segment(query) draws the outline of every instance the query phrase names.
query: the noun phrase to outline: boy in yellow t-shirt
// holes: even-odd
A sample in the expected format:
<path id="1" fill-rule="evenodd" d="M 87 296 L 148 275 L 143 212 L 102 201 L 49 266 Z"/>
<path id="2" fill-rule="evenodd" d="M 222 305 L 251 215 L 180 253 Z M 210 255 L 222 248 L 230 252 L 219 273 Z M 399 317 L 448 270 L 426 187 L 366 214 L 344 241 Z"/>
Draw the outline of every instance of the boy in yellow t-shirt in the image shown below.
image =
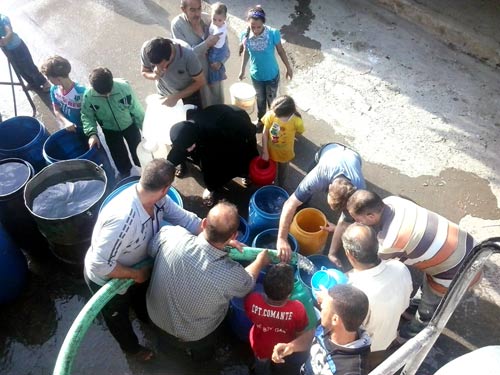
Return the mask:
<path id="1" fill-rule="evenodd" d="M 290 96 L 284 95 L 274 100 L 269 111 L 263 116 L 262 121 L 264 125 L 262 141 L 262 158 L 265 160 L 274 160 L 278 164 L 277 173 L 277 184 L 283 188 L 284 182 L 288 173 L 289 163 L 295 156 L 294 147 L 295 135 L 304 133 L 304 126 L 302 118 L 296 107 L 294 100 Z"/>

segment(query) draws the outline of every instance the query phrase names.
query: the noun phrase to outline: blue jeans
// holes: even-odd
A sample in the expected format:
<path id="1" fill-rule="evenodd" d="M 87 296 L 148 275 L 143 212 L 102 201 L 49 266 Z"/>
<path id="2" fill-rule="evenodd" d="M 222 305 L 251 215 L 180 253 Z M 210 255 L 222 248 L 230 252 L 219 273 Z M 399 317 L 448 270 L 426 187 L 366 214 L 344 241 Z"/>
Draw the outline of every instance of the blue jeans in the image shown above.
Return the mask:
<path id="1" fill-rule="evenodd" d="M 252 84 L 256 91 L 257 102 L 258 116 L 258 121 L 264 116 L 267 111 L 267 107 L 270 107 L 273 100 L 276 98 L 279 84 L 280 77 L 279 73 L 273 80 L 265 81 L 258 81 L 252 78 Z"/>
<path id="2" fill-rule="evenodd" d="M 37 67 L 34 63 L 32 57 L 28 48 L 21 39 L 21 44 L 17 47 L 12 50 L 4 49 L 5 52 L 14 68 L 28 84 L 28 85 L 39 88 L 47 82 L 46 78 L 41 74 Z"/>

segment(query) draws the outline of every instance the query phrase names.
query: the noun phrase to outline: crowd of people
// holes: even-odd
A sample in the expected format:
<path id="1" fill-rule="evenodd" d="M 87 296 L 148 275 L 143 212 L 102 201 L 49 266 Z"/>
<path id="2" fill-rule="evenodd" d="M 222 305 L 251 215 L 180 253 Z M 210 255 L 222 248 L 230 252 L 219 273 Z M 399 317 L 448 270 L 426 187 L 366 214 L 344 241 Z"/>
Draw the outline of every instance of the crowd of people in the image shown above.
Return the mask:
<path id="1" fill-rule="evenodd" d="M 99 125 L 121 178 L 128 177 L 133 164 L 143 168 L 139 182 L 127 188 L 105 206 L 99 215 L 85 260 L 84 277 L 93 294 L 112 278 L 133 279 L 135 284 L 109 301 L 102 311 L 106 325 L 124 352 L 142 361 L 152 360 L 153 350 L 141 345 L 132 327 L 129 311 L 132 307 L 139 319 L 156 327 L 163 342 L 183 348 L 196 362 L 213 358 L 218 337 L 232 297 L 245 297 L 245 309 L 253 324 L 250 334 L 250 343 L 255 355 L 254 373 L 362 374 L 385 357 L 400 342 L 416 335 L 428 323 L 456 273 L 476 243 L 471 235 L 443 217 L 401 197 L 391 196 L 383 199 L 366 188 L 360 154 L 340 143 L 327 143 L 311 158 L 312 167 L 282 207 L 276 248 L 282 263 L 268 268 L 261 293 L 253 292 L 260 271 L 271 262 L 265 250 L 246 267 L 228 258 L 227 247 L 243 248 L 236 238 L 240 217 L 236 206 L 226 201 L 215 203 L 213 193 L 234 177 L 242 177 L 245 185 L 249 184 L 248 171 L 250 160 L 259 154 L 256 133 L 262 131 L 262 158 L 278 162 L 277 184 L 283 186 L 293 157 L 295 136 L 304 132 L 304 123 L 292 97 L 277 95 L 280 75 L 276 52 L 285 65 L 287 78 L 292 79 L 293 71 L 281 42 L 280 32 L 266 25 L 266 14 L 259 5 L 247 12 L 248 28 L 240 34 L 241 69 L 238 78 L 243 79 L 249 62 L 250 77 L 257 94 L 257 118 L 254 125 L 246 111 L 224 103 L 223 82 L 226 78 L 225 63 L 230 56 L 227 37 L 227 7 L 221 3 L 212 4 L 212 17 L 202 12 L 202 0 L 181 0 L 181 12 L 171 23 L 172 38 L 157 37 L 145 42 L 140 51 L 142 77 L 154 81 L 165 106 L 174 106 L 179 100 L 197 107 L 186 120 L 171 127 L 172 146 L 167 159 L 155 159 L 142 167 L 135 151 L 140 142 L 144 111 L 130 84 L 103 67 L 94 68 L 89 76 L 90 88 L 70 80 L 71 64 L 60 55 L 49 58 L 38 72 L 24 43 L 13 31 L 9 19 L 0 14 L 0 45 L 31 88 L 50 90 L 55 117 L 67 130 L 86 134 L 90 147 L 100 147 Z M 299 302 L 290 300 L 294 281 L 288 237 L 291 222 L 297 209 L 318 194 L 325 194 L 328 205 L 339 218 L 336 224 L 329 223 L 321 229 L 333 234 L 327 256 L 334 265 L 348 272 L 349 282 L 318 293 L 319 316 L 316 328 L 310 329 L 304 306 Z M 166 195 L 176 176 L 181 178 L 186 172 L 186 160 L 197 164 L 202 171 L 205 188 L 202 199 L 212 207 L 205 218 L 179 207 Z M 424 275 L 419 288 L 413 288 L 409 267 L 419 270 Z M 145 259 L 154 259 L 153 266 L 132 267 Z"/>

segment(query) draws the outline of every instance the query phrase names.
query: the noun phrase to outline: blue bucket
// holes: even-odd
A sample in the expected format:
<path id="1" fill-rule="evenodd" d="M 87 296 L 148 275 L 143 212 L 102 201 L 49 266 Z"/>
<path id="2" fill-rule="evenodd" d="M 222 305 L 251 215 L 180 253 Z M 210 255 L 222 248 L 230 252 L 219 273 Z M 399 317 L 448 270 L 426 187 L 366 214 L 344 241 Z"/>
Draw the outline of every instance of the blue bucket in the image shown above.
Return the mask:
<path id="1" fill-rule="evenodd" d="M 327 256 L 320 254 L 316 254 L 307 257 L 315 266 L 319 271 L 323 267 L 329 269 L 336 269 L 338 268 L 329 260 Z M 298 269 L 298 276 L 307 289 L 312 293 L 311 286 L 311 280 L 314 273 L 310 274 L 305 271 L 301 269 Z"/>
<path id="2" fill-rule="evenodd" d="M 73 132 L 62 129 L 50 135 L 43 145 L 43 157 L 49 165 L 59 161 L 75 159 L 84 159 L 92 161 L 103 168 L 107 176 L 109 186 L 113 186 L 115 177 L 115 172 L 103 147 L 94 147 L 89 150 L 88 143 L 88 138 L 80 132 Z"/>
<path id="3" fill-rule="evenodd" d="M 33 117 L 23 116 L 17 116 L 0 123 L 0 159 L 7 158 L 20 158 L 30 163 L 33 167 L 36 173 L 46 166 L 46 162 L 43 156 L 43 148 L 44 142 L 49 138 L 49 133 L 43 124 Z"/>
<path id="4" fill-rule="evenodd" d="M 258 189 L 251 197 L 249 205 L 249 209 L 248 224 L 250 228 L 251 235 L 255 235 L 266 229 L 274 228 L 278 227 L 282 208 L 284 203 L 289 197 L 288 193 L 283 189 L 277 186 L 269 185 Z"/>
<path id="5" fill-rule="evenodd" d="M 320 270 L 315 272 L 312 277 L 310 283 L 313 296 L 317 302 L 317 293 L 324 289 L 328 290 L 336 285 L 346 284 L 348 282 L 348 278 L 344 273 L 337 269 L 331 268 L 326 268 L 323 266 Z"/>
<path id="6" fill-rule="evenodd" d="M 0 224 L 0 283 L 2 286 L 0 289 L 0 304 L 6 303 L 12 301 L 20 295 L 23 289 L 26 279 L 28 269 L 26 259 L 18 247 L 14 243 L 8 234 Z"/>
<path id="7" fill-rule="evenodd" d="M 230 302 L 229 322 L 231 329 L 236 336 L 242 341 L 249 342 L 249 334 L 252 324 L 245 311 L 244 306 L 244 298 L 233 298 Z M 254 291 L 259 292 L 263 292 L 263 285 L 260 283 L 256 283 L 255 286 Z"/>
<path id="8" fill-rule="evenodd" d="M 136 181 L 131 181 L 120 186 L 110 193 L 103 202 L 100 207 L 99 212 L 101 212 L 104 206 L 105 206 L 115 197 L 124 190 L 131 186 L 136 184 L 138 182 Z M 175 188 L 171 186 L 168 191 L 167 194 L 174 202 L 175 203 L 182 208 L 183 208 L 183 203 L 182 198 L 178 192 Z"/>
<path id="9" fill-rule="evenodd" d="M 242 243 L 247 244 L 250 239 L 250 229 L 247 222 L 244 218 L 240 216 L 240 220 L 238 229 L 238 233 L 237 240 Z"/>
<path id="10" fill-rule="evenodd" d="M 23 195 L 24 187 L 33 176 L 34 172 L 33 168 L 30 163 L 24 160 L 16 158 L 8 158 L 0 161 L 0 221 L 15 243 L 28 252 L 31 256 L 39 256 L 48 254 L 48 244 L 45 238 L 39 231 L 35 221 L 29 212 L 25 205 Z"/>

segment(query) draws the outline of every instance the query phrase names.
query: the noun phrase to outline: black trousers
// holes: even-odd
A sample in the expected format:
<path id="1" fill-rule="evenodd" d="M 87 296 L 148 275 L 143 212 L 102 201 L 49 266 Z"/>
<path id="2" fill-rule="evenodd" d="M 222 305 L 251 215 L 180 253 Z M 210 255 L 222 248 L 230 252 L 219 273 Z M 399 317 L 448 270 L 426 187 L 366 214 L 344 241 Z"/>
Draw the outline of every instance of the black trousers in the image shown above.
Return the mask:
<path id="1" fill-rule="evenodd" d="M 130 354 L 136 354 L 141 348 L 136 334 L 133 330 L 132 324 L 129 315 L 130 308 L 132 308 L 139 319 L 145 322 L 149 321 L 146 304 L 146 292 L 150 281 L 147 282 L 139 284 L 135 284 L 130 287 L 124 295 L 116 295 L 105 305 L 101 311 L 105 322 L 110 332 L 119 344 L 123 351 Z M 99 290 L 101 286 L 88 279 L 84 273 L 86 283 L 93 294 Z"/>
<path id="2" fill-rule="evenodd" d="M 132 157 L 134 164 L 139 167 L 141 166 L 136 152 L 138 146 L 141 140 L 141 134 L 139 129 L 136 125 L 132 125 L 122 131 L 116 131 L 105 129 L 103 129 L 104 136 L 115 164 L 120 174 L 125 174 L 129 173 L 132 166 L 128 154 L 127 148 L 125 145 L 124 140 L 126 141 Z"/>

